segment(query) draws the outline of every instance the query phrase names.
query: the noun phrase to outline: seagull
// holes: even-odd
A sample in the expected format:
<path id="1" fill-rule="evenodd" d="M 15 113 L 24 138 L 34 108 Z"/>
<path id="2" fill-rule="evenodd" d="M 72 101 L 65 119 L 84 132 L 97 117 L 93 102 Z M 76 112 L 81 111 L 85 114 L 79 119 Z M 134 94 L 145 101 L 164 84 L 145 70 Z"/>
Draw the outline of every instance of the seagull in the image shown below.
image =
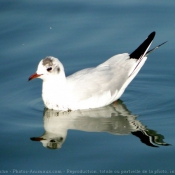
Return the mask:
<path id="1" fill-rule="evenodd" d="M 156 49 L 162 45 L 166 43 L 165 42 L 148 51 L 149 48 L 154 38 L 156 33 L 152 32 L 142 44 L 134 51 L 131 54 L 125 53 L 115 55 L 96 67 L 83 69 L 67 77 L 66 77 L 63 65 L 58 59 L 52 56 L 48 56 L 40 61 L 38 65 L 37 71 L 29 77 L 28 81 L 29 81 L 35 78 L 39 78 L 43 80 L 42 87 L 42 97 L 44 104 L 46 108 L 61 111 L 65 111 L 80 110 L 96 108 L 106 106 L 114 102 L 120 98 L 129 84 L 134 78 L 144 64 L 147 59 L 148 54 L 149 54 Z"/>

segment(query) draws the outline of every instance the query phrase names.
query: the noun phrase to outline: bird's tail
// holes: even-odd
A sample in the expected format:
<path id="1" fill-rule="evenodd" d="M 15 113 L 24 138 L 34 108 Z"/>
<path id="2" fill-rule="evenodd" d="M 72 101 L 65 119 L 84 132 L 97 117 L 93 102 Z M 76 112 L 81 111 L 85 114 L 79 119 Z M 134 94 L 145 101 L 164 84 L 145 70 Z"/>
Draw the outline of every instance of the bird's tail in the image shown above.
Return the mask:
<path id="1" fill-rule="evenodd" d="M 155 36 L 156 32 L 152 32 L 144 42 L 134 51 L 130 54 L 130 59 L 137 59 L 137 60 L 142 58 L 146 55 L 144 54 L 147 54 L 147 50 L 148 50 Z"/>
<path id="2" fill-rule="evenodd" d="M 130 75 L 130 76 L 134 74 L 132 73 L 138 72 L 143 65 L 146 60 L 147 55 L 149 54 L 167 42 L 167 41 L 162 43 L 162 44 L 159 45 L 148 51 L 149 48 L 154 38 L 156 33 L 154 32 L 152 32 L 148 37 L 135 51 L 130 54 L 130 59 L 136 59 L 137 61 L 137 63 L 135 67 L 132 71 Z"/>

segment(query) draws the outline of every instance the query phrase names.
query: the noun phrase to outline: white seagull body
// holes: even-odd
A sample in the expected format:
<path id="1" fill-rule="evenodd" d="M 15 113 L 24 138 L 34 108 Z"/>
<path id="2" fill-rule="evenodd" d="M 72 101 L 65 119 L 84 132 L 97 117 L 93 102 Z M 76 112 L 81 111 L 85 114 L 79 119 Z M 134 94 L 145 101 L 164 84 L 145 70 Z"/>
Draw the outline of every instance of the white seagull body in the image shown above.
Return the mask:
<path id="1" fill-rule="evenodd" d="M 73 74 L 67 77 L 65 75 L 64 68 L 61 62 L 56 58 L 49 56 L 41 60 L 38 66 L 37 72 L 29 77 L 29 80 L 36 78 L 41 78 L 43 81 L 42 92 L 42 96 L 44 103 L 45 107 L 50 109 L 68 111 L 66 110 L 88 109 L 102 107 L 110 104 L 120 98 L 126 88 L 133 79 L 137 74 L 145 62 L 149 53 L 159 47 L 160 45 L 149 51 L 148 51 L 156 32 L 152 32 L 148 37 L 134 52 L 130 54 L 126 53 L 116 55 L 96 67 L 84 69 Z"/>

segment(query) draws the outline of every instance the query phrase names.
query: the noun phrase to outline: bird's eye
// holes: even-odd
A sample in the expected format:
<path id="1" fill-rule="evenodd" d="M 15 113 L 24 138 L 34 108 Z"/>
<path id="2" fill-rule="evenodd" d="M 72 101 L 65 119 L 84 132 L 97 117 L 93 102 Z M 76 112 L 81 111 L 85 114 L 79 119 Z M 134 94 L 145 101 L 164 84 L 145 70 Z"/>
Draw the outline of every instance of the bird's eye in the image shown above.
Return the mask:
<path id="1" fill-rule="evenodd" d="M 52 70 L 52 67 L 50 67 L 48 68 L 47 69 L 48 72 Z"/>

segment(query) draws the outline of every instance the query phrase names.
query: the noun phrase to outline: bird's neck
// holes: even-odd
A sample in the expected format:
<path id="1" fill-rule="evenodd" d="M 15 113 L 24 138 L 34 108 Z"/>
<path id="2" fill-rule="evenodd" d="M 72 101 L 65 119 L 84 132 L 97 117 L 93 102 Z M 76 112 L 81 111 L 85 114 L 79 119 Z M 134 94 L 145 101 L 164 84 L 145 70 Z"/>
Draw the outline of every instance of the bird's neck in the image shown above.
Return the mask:
<path id="1" fill-rule="evenodd" d="M 60 75 L 54 75 L 48 78 L 49 79 L 44 79 L 43 82 L 43 88 L 51 88 L 53 91 L 55 87 L 56 88 L 57 85 L 57 89 L 60 88 L 61 88 L 66 85 L 66 78 L 64 74 Z"/>
<path id="2" fill-rule="evenodd" d="M 69 106 L 70 98 L 70 93 L 69 88 L 67 84 L 67 80 L 65 76 L 66 75 L 62 76 L 59 75 L 59 77 L 57 76 L 44 80 L 43 79 L 42 96 L 43 100 L 46 107 L 50 109 L 63 110 L 68 110 Z"/>
<path id="3" fill-rule="evenodd" d="M 43 80 L 42 93 L 42 95 L 47 96 L 53 98 L 54 96 L 58 96 L 62 94 L 63 95 L 67 88 L 66 89 L 67 85 L 67 81 L 65 75 L 53 75 L 53 76 L 47 79 Z"/>

